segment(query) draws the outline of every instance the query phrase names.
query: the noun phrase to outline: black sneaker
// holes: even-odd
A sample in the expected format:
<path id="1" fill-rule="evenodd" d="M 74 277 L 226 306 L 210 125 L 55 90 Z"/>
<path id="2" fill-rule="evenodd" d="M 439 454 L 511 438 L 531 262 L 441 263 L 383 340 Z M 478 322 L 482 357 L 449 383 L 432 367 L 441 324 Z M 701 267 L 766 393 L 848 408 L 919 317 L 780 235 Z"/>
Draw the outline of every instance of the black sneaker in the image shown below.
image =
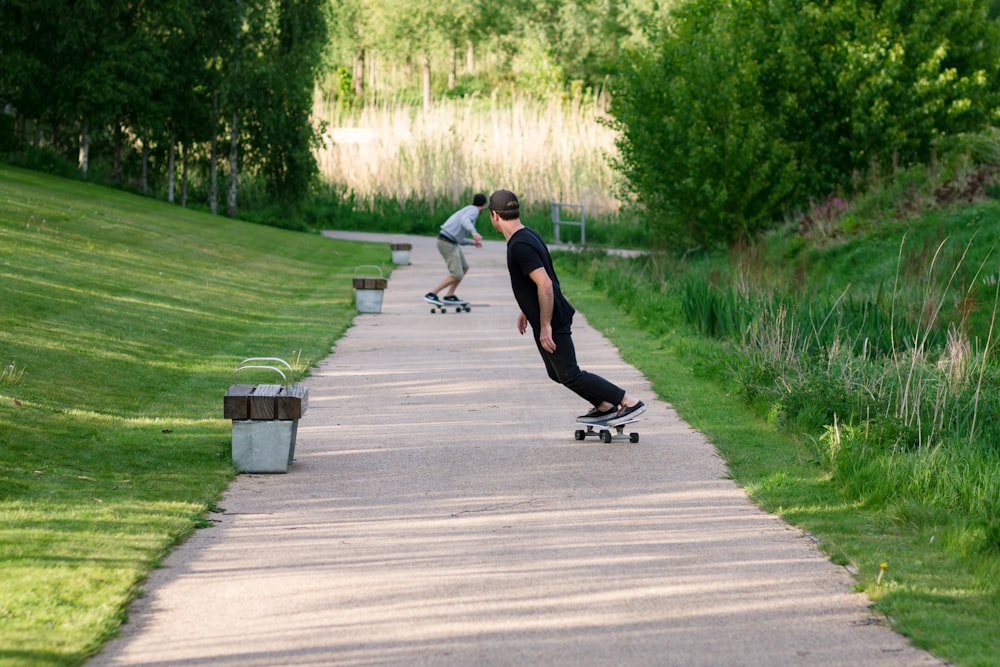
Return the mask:
<path id="1" fill-rule="evenodd" d="M 608 424 L 613 426 L 620 423 L 627 422 L 638 417 L 641 414 L 646 411 L 646 407 L 641 400 L 634 405 L 629 407 L 623 407 L 614 417 L 607 420 Z"/>
<path id="2" fill-rule="evenodd" d="M 466 302 L 454 295 L 450 295 L 443 298 L 443 302 L 446 304 L 450 304 L 454 305 L 465 304 Z"/>
<path id="3" fill-rule="evenodd" d="M 442 303 L 439 297 L 434 292 L 428 292 L 424 297 L 425 301 L 436 305 Z"/>
<path id="4" fill-rule="evenodd" d="M 614 406 L 605 411 L 601 411 L 597 407 L 593 407 L 587 414 L 577 417 L 577 422 L 588 423 L 594 423 L 603 422 L 608 419 L 615 417 L 617 412 Z"/>

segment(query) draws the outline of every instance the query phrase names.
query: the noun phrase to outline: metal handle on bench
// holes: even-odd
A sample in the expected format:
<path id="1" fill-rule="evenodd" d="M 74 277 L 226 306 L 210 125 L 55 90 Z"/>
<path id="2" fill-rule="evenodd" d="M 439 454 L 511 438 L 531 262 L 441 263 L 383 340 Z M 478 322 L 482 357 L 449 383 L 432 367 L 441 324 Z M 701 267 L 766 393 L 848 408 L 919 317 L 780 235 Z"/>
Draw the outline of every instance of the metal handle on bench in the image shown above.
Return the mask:
<path id="1" fill-rule="evenodd" d="M 251 369 L 261 369 L 272 370 L 281 375 L 284 385 L 288 386 L 288 380 L 284 372 L 277 367 L 264 365 L 242 365 L 234 370 L 230 384 L 235 384 L 235 376 L 241 371 Z"/>
<path id="2" fill-rule="evenodd" d="M 368 268 L 374 269 L 378 271 L 379 277 L 384 276 L 380 267 L 376 265 L 363 265 L 354 267 L 355 274 L 357 274 L 358 270 Z"/>
<path id="3" fill-rule="evenodd" d="M 247 358 L 240 362 L 238 368 L 242 367 L 249 362 L 277 362 L 287 368 L 290 376 L 294 379 L 294 369 L 286 360 L 275 357 L 253 357 L 251 358 Z"/>

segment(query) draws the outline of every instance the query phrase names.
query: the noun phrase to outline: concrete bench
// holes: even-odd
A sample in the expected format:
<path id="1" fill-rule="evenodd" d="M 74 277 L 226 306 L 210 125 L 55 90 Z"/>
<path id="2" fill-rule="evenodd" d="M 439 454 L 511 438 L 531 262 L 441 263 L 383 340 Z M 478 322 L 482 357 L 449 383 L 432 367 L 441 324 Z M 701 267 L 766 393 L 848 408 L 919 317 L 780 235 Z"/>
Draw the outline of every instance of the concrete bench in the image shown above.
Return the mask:
<path id="1" fill-rule="evenodd" d="M 308 388 L 298 384 L 287 384 L 288 375 L 276 366 L 247 364 L 253 361 L 279 362 L 292 371 L 287 362 L 274 358 L 251 358 L 243 361 L 233 374 L 233 380 L 239 372 L 252 369 L 266 369 L 278 373 L 286 384 L 231 384 L 223 396 L 223 417 L 233 421 L 232 455 L 234 464 L 240 472 L 264 473 L 273 472 L 284 473 L 293 461 L 298 422 L 308 408 Z"/>
<path id="2" fill-rule="evenodd" d="M 379 277 L 359 276 L 353 277 L 352 284 L 355 290 L 355 303 L 359 313 L 381 313 L 383 294 L 388 282 L 386 278 L 381 277 L 381 268 L 373 265 L 355 266 L 355 272 L 364 269 L 373 269 L 379 273 Z"/>

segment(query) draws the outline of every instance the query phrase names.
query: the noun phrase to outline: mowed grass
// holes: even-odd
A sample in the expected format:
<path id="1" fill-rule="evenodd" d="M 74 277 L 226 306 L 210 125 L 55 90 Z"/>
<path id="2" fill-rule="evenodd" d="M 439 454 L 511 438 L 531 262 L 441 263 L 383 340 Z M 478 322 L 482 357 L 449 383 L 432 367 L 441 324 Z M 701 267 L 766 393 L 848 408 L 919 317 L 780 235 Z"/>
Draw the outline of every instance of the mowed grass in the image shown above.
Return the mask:
<path id="1" fill-rule="evenodd" d="M 0 665 L 77 665 L 96 650 L 122 621 L 125 605 L 145 575 L 176 542 L 200 525 L 234 474 L 230 459 L 230 423 L 222 418 L 222 397 L 238 362 L 250 356 L 274 356 L 289 360 L 301 375 L 328 353 L 355 316 L 351 278 L 356 266 L 376 264 L 388 272 L 391 255 L 388 247 L 335 241 L 317 235 L 287 232 L 196 212 L 103 188 L 0 166 L 0 439 Z M 273 382 L 276 378 L 245 373 L 241 382 Z"/>

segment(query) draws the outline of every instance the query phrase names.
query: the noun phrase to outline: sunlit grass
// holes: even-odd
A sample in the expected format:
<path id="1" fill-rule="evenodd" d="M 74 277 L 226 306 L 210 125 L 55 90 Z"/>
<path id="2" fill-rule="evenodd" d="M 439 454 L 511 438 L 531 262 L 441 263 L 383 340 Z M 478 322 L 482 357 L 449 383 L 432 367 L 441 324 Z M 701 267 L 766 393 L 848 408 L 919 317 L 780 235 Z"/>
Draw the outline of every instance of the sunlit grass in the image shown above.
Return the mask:
<path id="1" fill-rule="evenodd" d="M 229 452 L 231 425 L 222 418 L 222 397 L 238 361 L 251 356 L 279 356 L 292 362 L 299 377 L 328 353 L 355 315 L 351 277 L 357 264 L 381 265 L 388 274 L 389 247 L 333 241 L 317 235 L 287 232 L 189 211 L 118 192 L 0 166 L 0 627 L 0 665 L 76 665 L 97 648 L 121 620 L 125 604 L 146 573 L 171 546 L 198 525 L 233 475 Z"/>

